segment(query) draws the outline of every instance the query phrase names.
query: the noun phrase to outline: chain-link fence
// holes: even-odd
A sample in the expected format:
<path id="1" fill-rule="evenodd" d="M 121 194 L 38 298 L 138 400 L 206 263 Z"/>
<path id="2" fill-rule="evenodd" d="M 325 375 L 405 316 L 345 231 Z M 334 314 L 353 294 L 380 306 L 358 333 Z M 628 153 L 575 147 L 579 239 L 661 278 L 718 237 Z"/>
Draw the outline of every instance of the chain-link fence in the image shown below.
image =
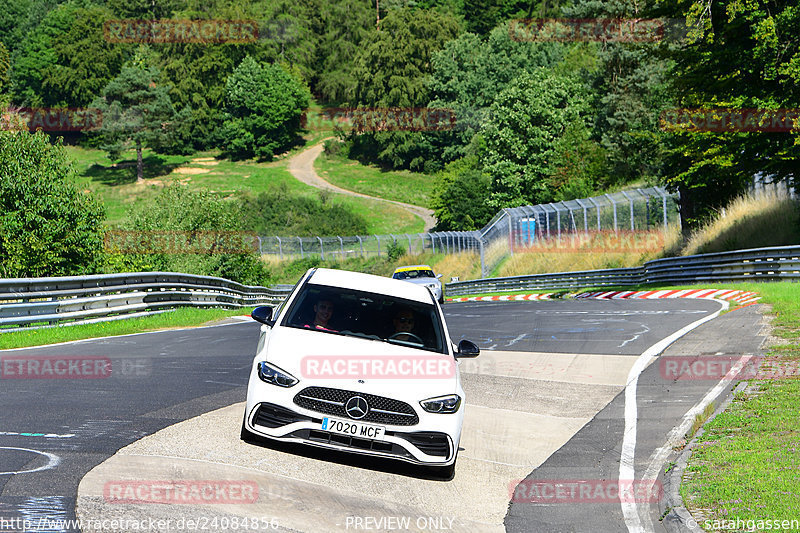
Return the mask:
<path id="1" fill-rule="evenodd" d="M 284 259 L 315 257 L 326 259 L 342 259 L 353 257 L 383 256 L 400 249 L 411 254 L 426 252 L 451 254 L 471 251 L 480 255 L 482 276 L 486 277 L 504 258 L 516 251 L 524 251 L 545 242 L 560 242 L 565 237 L 573 237 L 577 234 L 652 232 L 680 222 L 675 197 L 662 188 L 654 187 L 617 192 L 601 196 L 553 203 L 502 209 L 483 229 L 477 231 L 355 236 L 313 237 L 293 237 L 265 236 L 259 237 L 260 252 Z"/>

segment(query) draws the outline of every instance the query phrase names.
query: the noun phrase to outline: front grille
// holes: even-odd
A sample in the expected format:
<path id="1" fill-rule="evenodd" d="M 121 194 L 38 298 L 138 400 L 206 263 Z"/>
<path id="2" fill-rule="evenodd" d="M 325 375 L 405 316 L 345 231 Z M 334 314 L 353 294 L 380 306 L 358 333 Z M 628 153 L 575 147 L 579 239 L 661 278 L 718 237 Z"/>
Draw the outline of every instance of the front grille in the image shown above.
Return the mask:
<path id="1" fill-rule="evenodd" d="M 292 423 L 302 421 L 313 421 L 310 417 L 301 415 L 283 407 L 277 405 L 266 403 L 261 403 L 257 411 L 253 421 L 255 425 L 271 428 L 277 428 Z"/>
<path id="2" fill-rule="evenodd" d="M 424 453 L 434 456 L 448 457 L 450 451 L 449 440 L 446 434 L 435 432 L 425 432 L 403 433 L 396 432 L 395 435 L 408 441 Z"/>
<path id="3" fill-rule="evenodd" d="M 345 411 L 345 403 L 354 396 L 359 396 L 365 399 L 370 407 L 366 416 L 358 421 L 401 426 L 410 426 L 418 424 L 419 420 L 417 415 L 411 406 L 404 402 L 384 397 L 358 392 L 322 387 L 309 387 L 299 392 L 294 398 L 294 403 L 300 407 L 322 413 L 345 418 L 350 418 Z"/>
<path id="4" fill-rule="evenodd" d="M 290 436 L 297 437 L 313 442 L 329 443 L 355 449 L 384 452 L 402 456 L 411 457 L 411 454 L 401 446 L 396 444 L 383 441 L 366 439 L 332 433 L 326 431 L 305 429 L 293 432 Z"/>

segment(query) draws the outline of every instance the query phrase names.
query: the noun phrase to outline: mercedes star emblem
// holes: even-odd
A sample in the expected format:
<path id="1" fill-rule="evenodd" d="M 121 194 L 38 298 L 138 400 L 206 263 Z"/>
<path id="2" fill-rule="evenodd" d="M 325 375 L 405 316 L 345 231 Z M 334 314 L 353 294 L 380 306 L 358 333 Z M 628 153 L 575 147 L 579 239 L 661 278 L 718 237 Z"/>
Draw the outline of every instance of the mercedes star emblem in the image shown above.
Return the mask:
<path id="1" fill-rule="evenodd" d="M 365 417 L 369 410 L 368 404 L 366 400 L 359 396 L 353 396 L 347 402 L 345 408 L 348 416 L 354 419 L 361 419 Z"/>

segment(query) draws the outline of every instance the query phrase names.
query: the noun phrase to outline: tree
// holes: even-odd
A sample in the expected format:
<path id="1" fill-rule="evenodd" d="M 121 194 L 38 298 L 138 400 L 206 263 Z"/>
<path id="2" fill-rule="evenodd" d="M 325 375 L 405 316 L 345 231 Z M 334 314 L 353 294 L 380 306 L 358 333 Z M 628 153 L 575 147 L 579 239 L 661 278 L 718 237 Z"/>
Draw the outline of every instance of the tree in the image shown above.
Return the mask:
<path id="1" fill-rule="evenodd" d="M 48 12 L 39 25 L 29 33 L 16 53 L 13 67 L 15 100 L 28 106 L 71 107 L 82 107 L 88 105 L 101 91 L 106 84 L 118 73 L 123 61 L 122 46 L 106 40 L 103 31 L 104 23 L 114 16 L 107 8 L 91 4 L 81 7 L 77 3 L 67 2 Z"/>
<path id="2" fill-rule="evenodd" d="M 429 107 L 452 109 L 456 114 L 456 128 L 452 131 L 439 132 L 426 135 L 434 146 L 438 156 L 444 161 L 448 162 L 467 155 L 467 147 L 485 120 L 489 109 L 496 96 L 517 76 L 544 67 L 552 68 L 562 61 L 566 47 L 562 43 L 548 42 L 516 41 L 511 39 L 508 22 L 494 29 L 486 40 L 473 33 L 465 33 L 445 45 L 443 49 L 432 56 L 432 73 L 428 84 L 431 96 Z"/>
<path id="3" fill-rule="evenodd" d="M 162 150 L 172 142 L 172 132 L 179 124 L 179 119 L 171 103 L 168 86 L 160 82 L 158 69 L 133 64 L 123 68 L 119 75 L 109 82 L 102 94 L 91 106 L 99 109 L 102 115 L 102 125 L 100 131 L 103 149 L 107 151 L 112 160 L 118 160 L 122 152 L 131 146 L 135 147 L 137 155 L 137 182 L 143 182 L 143 164 L 142 151 L 144 147 Z"/>
<path id="4" fill-rule="evenodd" d="M 671 13 L 688 13 L 687 24 L 692 30 L 688 41 L 670 50 L 670 57 L 677 62 L 670 84 L 678 107 L 693 109 L 701 108 L 768 109 L 797 109 L 800 103 L 800 16 L 796 3 L 773 0 L 746 2 L 739 0 L 715 0 L 708 2 L 676 0 L 666 4 Z M 683 228 L 688 231 L 744 190 L 757 174 L 772 181 L 787 181 L 796 185 L 800 166 L 800 124 L 795 124 L 793 132 L 706 132 L 687 130 L 668 131 L 667 140 L 668 151 L 666 181 L 670 187 L 680 192 Z"/>
<path id="5" fill-rule="evenodd" d="M 91 274 L 98 269 L 103 257 L 102 224 L 104 213 L 102 206 L 91 197 L 78 191 L 73 182 L 75 172 L 61 143 L 51 144 L 47 136 L 40 132 L 33 134 L 23 131 L 0 131 L 0 277 L 28 277 Z"/>
<path id="6" fill-rule="evenodd" d="M 392 11 L 381 22 L 381 30 L 372 33 L 356 60 L 355 76 L 358 81 L 355 91 L 356 103 L 367 108 L 382 108 L 397 107 L 402 108 L 425 107 L 430 100 L 426 81 L 431 72 L 431 59 L 434 53 L 442 48 L 446 42 L 456 37 L 460 29 L 458 21 L 451 15 L 434 10 L 428 11 L 410 8 L 400 8 Z M 351 153 L 365 159 L 370 159 L 395 168 L 410 168 L 416 170 L 426 170 L 432 161 L 430 144 L 422 133 L 410 131 L 353 133 L 350 138 L 353 144 Z"/>
<path id="7" fill-rule="evenodd" d="M 443 171 L 438 174 L 435 188 L 430 203 L 437 219 L 435 231 L 468 231 L 480 229 L 491 220 L 496 211 L 493 207 L 489 206 L 486 200 L 490 193 L 491 178 L 483 172 L 477 157 L 471 156 L 453 162 L 447 165 Z"/>
<path id="8" fill-rule="evenodd" d="M 278 65 L 265 65 L 248 56 L 237 68 L 228 80 L 226 91 L 226 104 L 222 134 L 225 152 L 232 157 L 238 159 L 254 157 L 271 160 L 276 152 L 289 148 L 297 140 L 301 128 L 300 119 L 310 100 L 310 91 Z"/>
<path id="9" fill-rule="evenodd" d="M 8 87 L 10 60 L 8 52 L 4 45 L 0 41 L 0 106 L 5 107 L 4 97 Z"/>
<path id="10" fill-rule="evenodd" d="M 331 102 L 354 102 L 357 80 L 354 70 L 353 58 L 357 56 L 370 31 L 375 26 L 375 13 L 368 1 L 360 0 L 344 0 L 337 2 L 323 2 L 320 17 L 323 25 L 317 50 L 318 58 L 316 73 L 316 91 L 323 100 Z"/>
<path id="11" fill-rule="evenodd" d="M 530 74 L 523 74 L 496 98 L 491 108 L 489 120 L 481 131 L 485 144 L 481 157 L 484 172 L 492 176 L 492 182 L 490 204 L 496 208 L 551 201 L 554 195 L 554 188 L 551 178 L 557 171 L 557 147 L 561 142 L 561 152 L 565 150 L 562 139 L 568 130 L 580 130 L 587 127 L 590 109 L 584 89 L 580 83 L 570 78 L 560 77 L 545 69 L 540 69 Z M 587 136 L 573 133 L 578 140 Z"/>

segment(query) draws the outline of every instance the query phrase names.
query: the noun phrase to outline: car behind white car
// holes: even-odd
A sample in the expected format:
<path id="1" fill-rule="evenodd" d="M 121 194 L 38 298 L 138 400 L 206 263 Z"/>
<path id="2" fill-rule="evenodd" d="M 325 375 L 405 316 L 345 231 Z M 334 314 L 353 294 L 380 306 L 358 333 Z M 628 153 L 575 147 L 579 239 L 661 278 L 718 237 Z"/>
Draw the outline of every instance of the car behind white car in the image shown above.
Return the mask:
<path id="1" fill-rule="evenodd" d="M 310 269 L 279 308 L 258 307 L 251 316 L 263 324 L 249 382 L 241 438 L 250 441 L 265 438 L 394 459 L 433 467 L 449 479 L 454 473 L 464 411 L 464 396 L 457 365 L 458 358 L 478 356 L 479 350 L 473 342 L 462 340 L 456 348 L 450 338 L 441 308 L 429 290 L 387 278 L 339 270 Z"/>

